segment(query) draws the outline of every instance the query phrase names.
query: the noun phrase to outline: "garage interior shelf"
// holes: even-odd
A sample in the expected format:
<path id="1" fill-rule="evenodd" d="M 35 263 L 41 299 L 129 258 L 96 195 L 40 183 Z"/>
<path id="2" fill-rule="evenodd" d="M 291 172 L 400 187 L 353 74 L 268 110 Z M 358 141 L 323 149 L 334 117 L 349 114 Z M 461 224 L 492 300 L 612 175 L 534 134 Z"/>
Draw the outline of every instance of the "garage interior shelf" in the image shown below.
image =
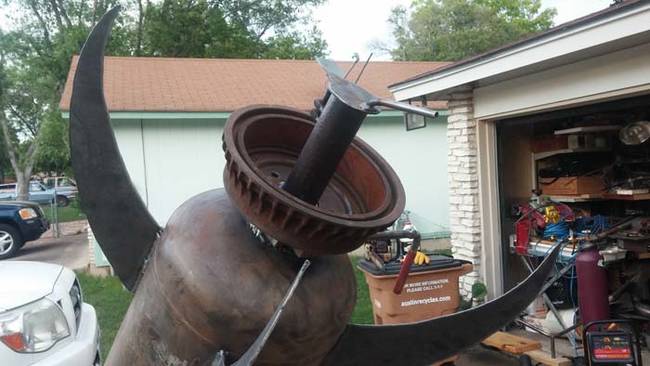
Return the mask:
<path id="1" fill-rule="evenodd" d="M 614 200 L 631 201 L 639 201 L 650 200 L 650 193 L 641 194 L 623 195 L 606 193 L 602 196 L 606 199 Z"/>
<path id="2" fill-rule="evenodd" d="M 587 194 L 583 195 L 556 195 L 548 196 L 550 200 L 557 202 L 569 203 L 586 202 L 604 200 L 607 198 L 602 194 Z"/>
<path id="3" fill-rule="evenodd" d="M 641 201 L 650 200 L 650 193 L 643 194 L 623 195 L 607 193 L 601 194 L 595 194 L 573 195 L 552 195 L 548 196 L 549 199 L 556 202 L 571 203 L 586 202 L 608 200 L 633 201 Z"/>
<path id="4" fill-rule="evenodd" d="M 620 129 L 620 125 L 600 125 L 598 126 L 587 126 L 564 129 L 554 131 L 554 134 L 557 135 L 580 134 L 602 132 L 615 132 Z"/>
<path id="5" fill-rule="evenodd" d="M 536 153 L 533 153 L 534 160 L 539 160 L 551 157 L 557 155 L 562 154 L 581 153 L 602 152 L 606 152 L 611 151 L 611 148 L 592 147 L 594 148 L 571 148 L 554 150 Z"/>

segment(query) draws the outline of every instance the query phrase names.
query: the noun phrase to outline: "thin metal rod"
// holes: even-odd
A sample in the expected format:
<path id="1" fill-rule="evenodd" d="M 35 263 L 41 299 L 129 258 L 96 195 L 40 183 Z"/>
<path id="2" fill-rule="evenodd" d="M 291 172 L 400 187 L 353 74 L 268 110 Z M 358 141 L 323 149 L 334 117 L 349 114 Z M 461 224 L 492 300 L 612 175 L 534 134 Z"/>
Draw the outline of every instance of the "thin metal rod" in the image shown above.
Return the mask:
<path id="1" fill-rule="evenodd" d="M 351 72 L 357 64 L 359 62 L 359 58 L 358 55 L 355 55 L 354 57 L 354 61 L 352 65 L 350 67 L 346 73 L 343 77 L 343 79 L 347 79 L 347 78 Z"/>
<path id="2" fill-rule="evenodd" d="M 546 305 L 553 314 L 556 319 L 562 328 L 563 330 L 568 328 L 561 317 L 557 309 L 552 302 L 546 293 L 541 293 L 543 299 Z M 521 258 L 524 264 L 531 273 L 534 272 L 532 265 L 527 261 L 525 257 L 522 256 Z M 575 337 L 568 334 L 568 338 L 575 351 L 576 345 Z"/>
<path id="3" fill-rule="evenodd" d="M 438 112 L 425 108 L 415 106 L 404 103 L 394 101 L 385 99 L 379 99 L 369 102 L 368 105 L 369 107 L 382 106 L 410 113 L 421 115 L 432 118 L 436 118 L 438 116 Z"/>
<path id="4" fill-rule="evenodd" d="M 525 327 L 529 328 L 542 335 L 550 339 L 550 344 L 551 358 L 556 358 L 556 339 L 565 335 L 570 332 L 575 330 L 580 324 L 575 324 L 570 327 L 565 329 L 558 333 L 548 332 L 534 324 L 522 319 L 516 319 L 515 322 Z"/>
<path id="5" fill-rule="evenodd" d="M 365 70 L 373 55 L 373 53 L 370 53 L 360 72 L 355 81 L 355 84 L 358 83 Z"/>
<path id="6" fill-rule="evenodd" d="M 543 286 L 541 291 L 539 292 L 546 292 L 546 290 L 550 288 L 553 284 L 566 274 L 568 271 L 572 269 L 575 265 L 574 263 L 570 263 L 564 267 L 552 278 Z"/>
<path id="7" fill-rule="evenodd" d="M 522 325 L 525 327 L 529 328 L 542 335 L 550 339 L 550 348 L 551 358 L 556 358 L 556 344 L 555 346 L 556 335 L 552 333 L 548 333 L 541 328 L 533 324 L 523 320 L 517 318 L 516 322 Z"/>

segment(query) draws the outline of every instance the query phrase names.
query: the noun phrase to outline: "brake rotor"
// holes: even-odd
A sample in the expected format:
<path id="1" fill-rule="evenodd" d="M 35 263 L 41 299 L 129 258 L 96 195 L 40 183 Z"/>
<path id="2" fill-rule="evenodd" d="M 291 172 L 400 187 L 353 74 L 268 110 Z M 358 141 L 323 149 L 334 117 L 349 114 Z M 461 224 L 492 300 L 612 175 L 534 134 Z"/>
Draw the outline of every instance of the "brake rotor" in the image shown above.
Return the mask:
<path id="1" fill-rule="evenodd" d="M 231 199 L 249 221 L 267 235 L 281 243 L 293 248 L 298 255 L 305 256 L 340 254 L 349 252 L 360 246 L 366 237 L 391 225 L 403 212 L 405 204 L 404 190 L 396 174 L 385 160 L 368 145 L 358 138 L 354 138 L 337 167 L 336 171 L 316 205 L 300 200 L 281 188 L 291 172 L 300 153 L 315 124 L 308 114 L 290 108 L 271 106 L 250 106 L 234 112 L 227 121 L 223 136 L 223 146 L 227 162 L 224 172 L 224 185 Z"/>

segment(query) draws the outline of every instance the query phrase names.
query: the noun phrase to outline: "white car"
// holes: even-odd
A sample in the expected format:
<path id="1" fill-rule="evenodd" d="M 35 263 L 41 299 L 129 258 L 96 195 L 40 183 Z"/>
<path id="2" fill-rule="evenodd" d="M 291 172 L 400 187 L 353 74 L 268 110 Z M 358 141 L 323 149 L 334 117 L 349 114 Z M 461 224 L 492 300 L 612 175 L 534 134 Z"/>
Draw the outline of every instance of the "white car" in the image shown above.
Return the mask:
<path id="1" fill-rule="evenodd" d="M 99 342 L 100 333 L 95 310 L 92 306 L 83 302 L 81 289 L 73 271 L 60 265 L 36 262 L 16 261 L 1 261 L 0 266 L 0 340 L 0 366 L 21 366 L 25 365 L 44 366 L 64 365 L 69 366 L 87 366 L 100 364 Z"/>

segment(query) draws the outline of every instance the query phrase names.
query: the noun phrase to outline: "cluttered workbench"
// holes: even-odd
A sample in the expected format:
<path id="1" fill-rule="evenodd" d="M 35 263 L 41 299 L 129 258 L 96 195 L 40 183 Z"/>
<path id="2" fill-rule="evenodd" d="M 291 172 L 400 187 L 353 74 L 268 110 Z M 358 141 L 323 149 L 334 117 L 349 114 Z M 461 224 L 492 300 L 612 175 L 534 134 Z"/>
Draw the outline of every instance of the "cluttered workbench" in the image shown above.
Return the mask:
<path id="1" fill-rule="evenodd" d="M 560 246 L 555 273 L 547 282 L 540 297 L 529 308 L 526 316 L 517 321 L 525 328 L 547 336 L 551 341 L 551 353 L 555 356 L 554 341 L 560 337 L 566 337 L 573 347 L 574 356 L 583 355 L 589 364 L 619 364 L 641 365 L 640 348 L 644 344 L 650 318 L 650 291 L 648 279 L 650 274 L 650 213 L 646 204 L 650 198 L 650 175 L 648 171 L 647 147 L 643 144 L 650 136 L 650 122 L 641 121 L 622 127 L 618 125 L 599 125 L 557 130 L 552 136 L 533 141 L 532 165 L 534 189 L 528 202 L 515 205 L 512 211 L 516 218 L 510 240 L 510 248 L 527 270 L 532 271 L 554 246 Z"/>

